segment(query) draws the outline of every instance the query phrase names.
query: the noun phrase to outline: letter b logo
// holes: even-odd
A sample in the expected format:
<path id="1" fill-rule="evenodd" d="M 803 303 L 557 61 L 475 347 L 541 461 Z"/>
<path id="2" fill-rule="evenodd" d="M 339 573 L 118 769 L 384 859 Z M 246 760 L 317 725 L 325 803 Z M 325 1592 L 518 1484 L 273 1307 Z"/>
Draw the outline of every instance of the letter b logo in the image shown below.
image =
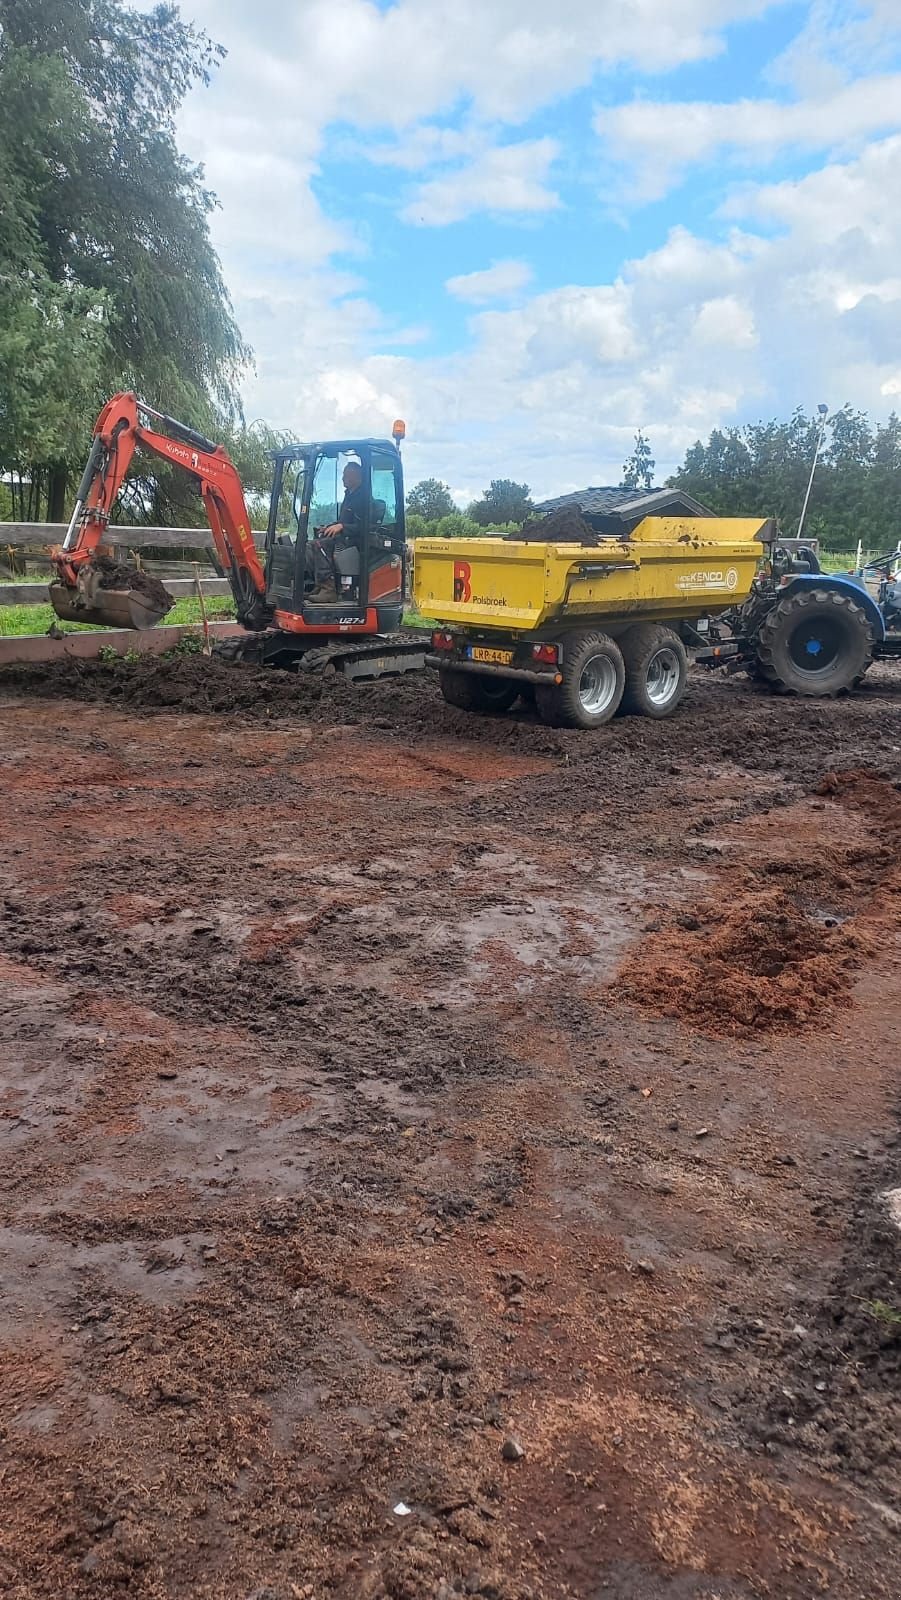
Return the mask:
<path id="1" fill-rule="evenodd" d="M 471 565 L 468 561 L 459 560 L 454 563 L 453 599 L 458 602 L 468 602 L 472 599 L 471 582 Z"/>

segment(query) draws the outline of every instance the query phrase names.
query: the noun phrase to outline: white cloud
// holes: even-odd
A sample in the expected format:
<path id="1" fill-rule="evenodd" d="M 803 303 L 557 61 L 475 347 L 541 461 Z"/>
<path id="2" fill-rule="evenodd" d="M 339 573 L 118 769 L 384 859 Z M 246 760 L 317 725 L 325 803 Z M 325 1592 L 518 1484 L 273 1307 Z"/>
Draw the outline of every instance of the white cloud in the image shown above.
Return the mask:
<path id="1" fill-rule="evenodd" d="M 337 120 L 371 141 L 369 157 L 412 174 L 432 223 L 481 209 L 512 211 L 554 205 L 551 141 L 519 139 L 509 131 L 539 107 L 590 82 L 598 68 L 630 64 L 649 74 L 716 54 L 728 22 L 769 10 L 768 0 L 563 0 L 552 9 L 536 0 L 401 0 L 387 9 L 368 0 L 256 0 L 192 0 L 190 14 L 230 47 L 212 90 L 190 97 L 181 139 L 224 201 L 213 225 L 243 331 L 257 351 L 258 371 L 247 387 L 247 412 L 309 436 L 383 433 L 397 414 L 409 419 L 408 476 L 441 476 L 462 494 L 479 492 L 498 472 L 523 479 L 539 494 L 617 478 L 639 423 L 648 430 L 662 477 L 711 426 L 758 413 L 786 415 L 798 402 L 851 402 L 878 409 L 901 391 L 899 141 L 891 139 L 849 156 L 847 146 L 886 126 L 866 103 L 873 88 L 837 97 L 846 125 L 829 134 L 826 95 L 812 76 L 797 107 L 767 102 L 777 113 L 776 139 L 841 154 L 821 171 L 793 183 L 748 186 L 730 200 L 714 242 L 677 227 L 662 244 L 592 282 L 572 283 L 564 260 L 557 288 L 531 296 L 522 284 L 508 309 L 471 295 L 470 344 L 452 355 L 432 356 L 414 345 L 420 330 L 392 324 L 330 257 L 357 245 L 353 198 L 345 195 L 345 222 L 326 216 L 313 188 L 327 131 Z M 682 165 L 710 149 L 759 162 L 773 145 L 771 131 L 761 144 L 751 114 L 714 106 L 714 122 L 679 121 L 677 104 L 650 128 L 626 118 L 622 158 L 656 172 L 654 139 Z M 892 20 L 898 0 L 874 0 Z"/>
<path id="2" fill-rule="evenodd" d="M 560 198 L 546 186 L 549 170 L 560 149 L 556 140 L 546 138 L 486 149 L 467 165 L 451 173 L 438 176 L 422 184 L 401 213 L 403 219 L 418 225 L 446 225 L 483 211 L 496 213 L 507 212 L 522 214 L 548 211 L 560 207 Z"/>
<path id="3" fill-rule="evenodd" d="M 774 100 L 750 99 L 732 103 L 636 101 L 597 112 L 594 126 L 605 143 L 607 156 L 632 168 L 627 191 L 640 200 L 658 199 L 680 180 L 686 169 L 697 162 L 712 162 L 724 152 L 740 161 L 769 161 L 781 150 L 832 150 L 901 126 L 901 72 L 863 78 L 821 98 L 786 104 Z"/>
<path id="4" fill-rule="evenodd" d="M 410 425 L 408 471 L 414 476 L 437 475 L 477 493 L 500 468 L 544 494 L 591 482 L 616 481 L 639 423 L 649 432 L 661 478 L 679 461 L 688 445 L 715 426 L 751 415 L 787 415 L 798 404 L 850 402 L 881 414 L 901 390 L 901 206 L 891 203 L 891 174 L 899 170 L 901 139 L 890 139 L 846 163 L 837 163 L 794 183 L 760 187 L 744 194 L 745 215 L 784 227 L 775 235 L 735 230 L 722 241 L 709 242 L 677 227 L 662 247 L 625 264 L 620 277 L 605 285 L 564 287 L 534 296 L 516 309 L 484 312 L 474 319 L 472 348 L 449 359 L 395 362 L 389 373 Z"/>
<path id="5" fill-rule="evenodd" d="M 268 44 L 285 80 L 290 79 L 298 113 L 321 125 L 332 120 L 348 120 L 360 126 L 405 127 L 450 108 L 463 99 L 471 100 L 480 116 L 516 120 L 565 93 L 589 83 L 597 67 L 627 63 L 653 74 L 718 53 L 723 29 L 731 22 L 765 13 L 773 0 L 629 0 L 558 0 L 553 9 L 540 0 L 400 0 L 386 10 L 369 0 L 309 0 L 299 6 L 286 0 L 261 0 L 251 9 L 241 0 L 192 0 L 191 17 L 228 45 L 241 39 L 242 75 L 257 74 Z"/>
<path id="6" fill-rule="evenodd" d="M 769 74 L 773 81 L 789 85 L 802 97 L 821 97 L 835 91 L 853 76 L 864 75 L 890 63 L 901 37 L 901 13 L 896 0 L 810 0 L 804 26 L 773 64 Z"/>
<path id="7" fill-rule="evenodd" d="M 723 209 L 725 215 L 800 227 L 819 244 L 835 245 L 853 234 L 855 250 L 862 245 L 880 252 L 886 241 L 897 238 L 901 193 L 901 134 L 871 145 L 855 162 L 832 164 L 799 180 L 787 180 L 776 184 L 748 186 L 730 199 Z"/>
<path id="8" fill-rule="evenodd" d="M 654 73 L 717 53 L 723 28 L 736 19 L 762 14 L 771 0 L 616 0 L 560 0 L 552 10 L 541 0 L 400 0 L 386 9 L 369 0 L 256 0 L 191 0 L 190 18 L 230 52 L 207 91 L 190 95 L 180 127 L 188 153 L 202 162 L 223 206 L 215 221 L 215 236 L 231 273 L 231 248 L 239 244 L 246 258 L 253 245 L 296 262 L 321 263 L 339 244 L 338 229 L 323 213 L 309 185 L 327 128 L 340 121 L 360 130 L 392 129 L 403 138 L 371 149 L 373 158 L 413 170 L 451 160 L 472 159 L 492 209 L 502 209 L 504 164 L 513 162 L 512 183 L 520 191 L 516 209 L 535 211 L 552 204 L 539 176 L 516 170 L 516 157 L 490 154 L 485 121 L 518 122 L 539 107 L 589 82 L 598 67 L 630 62 Z M 425 212 L 463 214 L 465 169 L 436 193 L 424 194 Z M 436 127 L 433 120 L 454 112 L 465 102 L 481 128 Z M 148 10 L 153 0 L 137 0 Z"/>
<path id="9" fill-rule="evenodd" d="M 758 341 L 753 315 L 749 305 L 732 295 L 715 298 L 705 301 L 698 312 L 693 331 L 694 339 L 702 344 L 723 350 L 752 348 Z"/>
<path id="10" fill-rule="evenodd" d="M 531 268 L 524 262 L 516 260 L 507 260 L 494 263 L 490 268 L 452 277 L 446 280 L 445 288 L 453 297 L 473 304 L 487 304 L 493 301 L 510 299 L 524 289 L 532 278 Z"/>
<path id="11" fill-rule="evenodd" d="M 373 163 L 413 172 L 429 167 L 438 166 L 475 155 L 486 147 L 490 141 L 483 126 L 471 126 L 462 128 L 437 126 L 424 122 L 390 143 L 360 147 L 359 153 Z"/>

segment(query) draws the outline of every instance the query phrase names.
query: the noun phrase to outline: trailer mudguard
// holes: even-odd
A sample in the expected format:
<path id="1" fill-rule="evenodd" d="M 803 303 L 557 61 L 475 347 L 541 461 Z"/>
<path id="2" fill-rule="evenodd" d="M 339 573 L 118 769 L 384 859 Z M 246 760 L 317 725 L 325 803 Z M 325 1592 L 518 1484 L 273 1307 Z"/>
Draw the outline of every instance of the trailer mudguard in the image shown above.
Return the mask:
<path id="1" fill-rule="evenodd" d="M 885 640 L 886 630 L 884 617 L 878 605 L 861 580 L 852 575 L 818 573 L 796 575 L 778 591 L 779 598 L 803 589 L 829 590 L 847 595 L 863 608 L 873 626 L 877 644 Z"/>

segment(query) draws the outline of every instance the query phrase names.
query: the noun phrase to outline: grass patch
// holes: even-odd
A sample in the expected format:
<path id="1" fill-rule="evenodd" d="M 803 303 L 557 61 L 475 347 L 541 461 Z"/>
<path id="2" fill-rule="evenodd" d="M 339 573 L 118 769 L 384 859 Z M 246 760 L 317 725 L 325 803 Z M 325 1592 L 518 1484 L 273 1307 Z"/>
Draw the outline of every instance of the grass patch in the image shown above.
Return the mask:
<path id="1" fill-rule="evenodd" d="M 46 633 L 55 620 L 65 633 L 106 631 L 92 625 L 58 622 L 52 607 L 49 603 L 0 607 L 0 637 L 6 637 Z M 202 621 L 199 600 L 195 597 L 187 597 L 176 601 L 172 609 L 163 620 L 166 625 L 199 625 Z M 235 617 L 234 601 L 228 595 L 206 598 L 207 615 L 210 620 L 227 620 Z"/>
<path id="2" fill-rule="evenodd" d="M 421 614 L 415 606 L 411 605 L 404 612 L 402 620 L 402 626 L 417 631 L 429 631 L 439 626 L 435 620 Z"/>
<path id="3" fill-rule="evenodd" d="M 901 1331 L 901 1311 L 897 1310 L 880 1300 L 864 1303 L 865 1308 L 873 1319 L 885 1326 Z"/>

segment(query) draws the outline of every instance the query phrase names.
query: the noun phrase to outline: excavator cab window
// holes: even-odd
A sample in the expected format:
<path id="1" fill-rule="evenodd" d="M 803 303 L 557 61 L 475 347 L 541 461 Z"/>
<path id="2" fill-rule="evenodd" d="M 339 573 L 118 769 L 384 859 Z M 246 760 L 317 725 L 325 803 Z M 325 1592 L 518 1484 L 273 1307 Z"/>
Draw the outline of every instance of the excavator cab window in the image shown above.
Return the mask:
<path id="1" fill-rule="evenodd" d="M 370 604 L 401 607 L 403 602 L 405 534 L 404 523 L 403 488 L 399 459 L 396 453 L 374 447 L 371 456 L 371 516 L 368 559 L 368 597 Z"/>
<path id="2" fill-rule="evenodd" d="M 294 603 L 298 535 L 302 520 L 307 472 L 306 461 L 288 461 L 278 462 L 274 493 L 274 508 L 271 514 L 267 564 L 267 598 L 271 604 L 291 609 Z"/>
<path id="3" fill-rule="evenodd" d="M 340 601 L 354 608 L 365 604 L 368 544 L 373 515 L 370 491 L 368 462 L 364 462 L 356 451 L 327 448 L 318 456 L 313 473 L 306 538 L 318 555 L 318 561 L 308 560 L 304 583 L 307 592 L 326 578 L 334 577 Z M 325 529 L 343 522 L 343 531 L 331 541 L 326 535 Z M 327 564 L 322 567 L 323 555 Z"/>
<path id="4" fill-rule="evenodd" d="M 274 607 L 307 616 L 307 596 L 323 579 L 323 551 L 332 557 L 328 578 L 334 577 L 340 609 L 347 615 L 385 606 L 388 617 L 403 604 L 405 536 L 402 466 L 396 449 L 376 441 L 362 440 L 315 446 L 288 447 L 276 456 L 267 546 L 267 598 Z M 323 530 L 342 520 L 342 507 L 349 489 L 354 521 L 331 543 Z M 344 484 L 346 467 L 357 469 Z M 308 621 L 320 621 L 313 606 Z M 316 540 L 323 541 L 317 553 Z"/>

